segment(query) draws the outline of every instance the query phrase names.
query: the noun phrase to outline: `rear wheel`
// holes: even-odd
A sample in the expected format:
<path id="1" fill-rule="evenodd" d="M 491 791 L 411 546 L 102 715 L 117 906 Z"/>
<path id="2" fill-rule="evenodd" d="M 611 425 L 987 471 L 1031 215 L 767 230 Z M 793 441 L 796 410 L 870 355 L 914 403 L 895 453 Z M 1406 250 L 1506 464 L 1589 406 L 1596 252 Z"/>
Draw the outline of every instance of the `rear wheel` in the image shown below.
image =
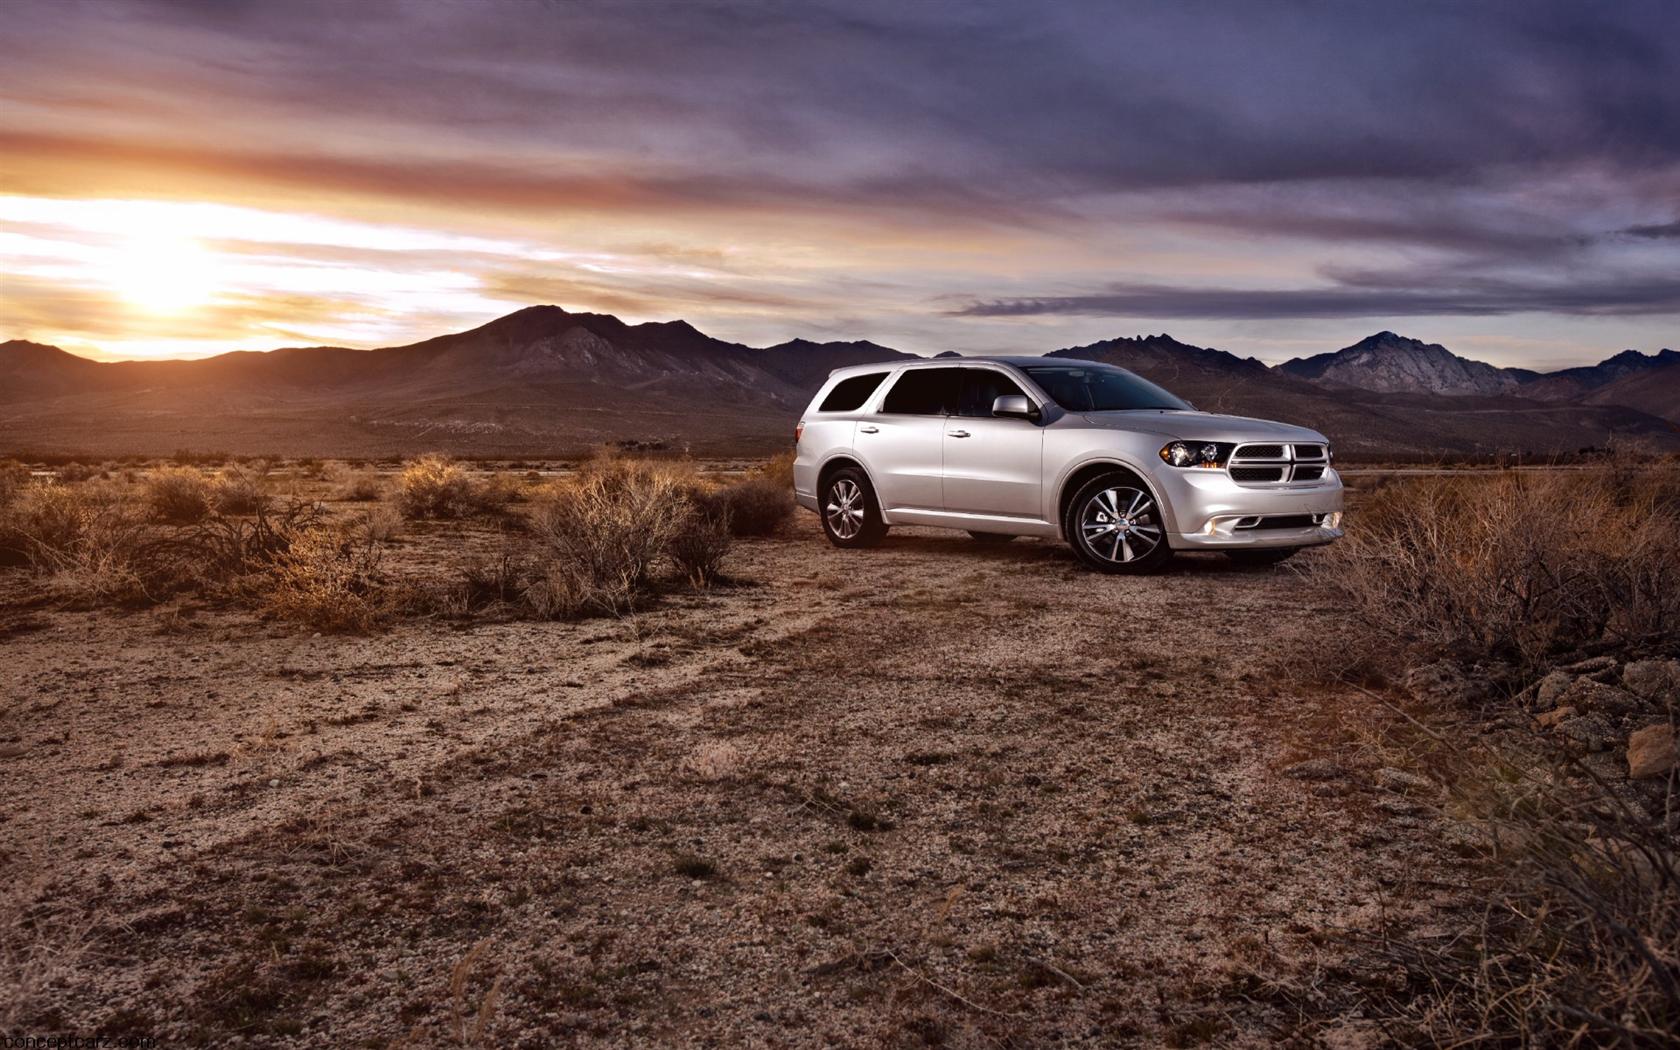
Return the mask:
<path id="1" fill-rule="evenodd" d="M 1268 548 L 1264 549 L 1238 549 L 1224 552 L 1231 561 L 1240 566 L 1256 567 L 1271 566 L 1282 562 L 1296 553 L 1299 548 Z"/>
<path id="2" fill-rule="evenodd" d="M 1094 478 L 1079 488 L 1067 508 L 1063 531 L 1077 556 L 1086 566 L 1105 573 L 1138 574 L 1159 571 L 1172 557 L 1159 504 L 1140 479 L 1128 473 L 1117 472 Z"/>
<path id="3" fill-rule="evenodd" d="M 969 534 L 974 541 L 989 545 L 999 545 L 1011 542 L 1017 538 L 1015 535 L 974 531 L 970 530 Z"/>
<path id="4" fill-rule="evenodd" d="M 843 548 L 861 548 L 875 546 L 887 532 L 872 487 L 862 470 L 852 467 L 843 467 L 827 477 L 823 485 L 820 511 L 824 532 L 833 545 Z"/>

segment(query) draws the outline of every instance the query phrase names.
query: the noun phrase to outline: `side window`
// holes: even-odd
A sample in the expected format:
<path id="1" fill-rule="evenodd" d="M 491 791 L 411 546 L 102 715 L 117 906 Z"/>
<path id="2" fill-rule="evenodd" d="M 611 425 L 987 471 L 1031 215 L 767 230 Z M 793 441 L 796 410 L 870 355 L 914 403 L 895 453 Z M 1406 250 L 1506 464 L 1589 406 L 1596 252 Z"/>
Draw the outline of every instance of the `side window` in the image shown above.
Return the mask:
<path id="1" fill-rule="evenodd" d="M 854 411 L 861 408 L 888 373 L 880 372 L 849 377 L 836 384 L 821 404 L 818 410 L 824 412 L 839 412 Z"/>
<path id="2" fill-rule="evenodd" d="M 994 369 L 978 368 L 963 369 L 962 392 L 960 402 L 959 415 L 967 417 L 991 417 L 993 403 L 997 397 L 1008 395 L 1018 395 L 1026 393 L 1007 375 Z"/>
<path id="3" fill-rule="evenodd" d="M 914 368 L 902 372 L 884 399 L 882 411 L 891 414 L 918 415 L 950 415 L 956 410 L 962 368 Z"/>

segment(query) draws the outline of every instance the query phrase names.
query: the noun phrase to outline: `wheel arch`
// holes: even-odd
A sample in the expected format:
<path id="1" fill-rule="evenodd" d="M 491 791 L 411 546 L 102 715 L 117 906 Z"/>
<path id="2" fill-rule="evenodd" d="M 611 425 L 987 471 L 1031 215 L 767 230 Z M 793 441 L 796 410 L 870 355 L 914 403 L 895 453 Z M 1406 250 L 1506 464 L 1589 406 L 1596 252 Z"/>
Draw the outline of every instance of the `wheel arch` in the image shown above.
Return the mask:
<path id="1" fill-rule="evenodd" d="M 1094 478 L 1111 473 L 1124 473 L 1136 479 L 1164 511 L 1163 521 L 1171 514 L 1171 506 L 1162 497 L 1160 486 L 1144 471 L 1132 464 L 1118 458 L 1103 458 L 1086 461 L 1076 466 L 1062 479 L 1057 490 L 1055 524 L 1064 541 L 1068 539 L 1064 526 L 1067 514 L 1074 496 L 1082 486 Z M 1170 528 L 1167 533 L 1170 540 Z"/>
<path id="2" fill-rule="evenodd" d="M 872 474 L 866 465 L 853 455 L 842 452 L 832 456 L 819 466 L 817 477 L 816 494 L 820 506 L 824 490 L 830 477 L 838 470 L 850 467 L 855 468 L 862 472 L 869 483 L 871 490 L 878 493 Z M 877 510 L 885 521 L 886 516 L 877 494 L 875 501 Z"/>

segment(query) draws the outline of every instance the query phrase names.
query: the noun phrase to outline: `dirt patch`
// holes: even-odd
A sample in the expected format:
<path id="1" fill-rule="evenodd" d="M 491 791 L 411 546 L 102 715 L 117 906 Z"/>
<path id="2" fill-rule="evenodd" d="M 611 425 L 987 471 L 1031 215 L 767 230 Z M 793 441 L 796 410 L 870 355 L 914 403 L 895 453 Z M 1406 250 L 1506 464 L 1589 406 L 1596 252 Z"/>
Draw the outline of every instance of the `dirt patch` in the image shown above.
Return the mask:
<path id="1" fill-rule="evenodd" d="M 900 529 L 878 551 L 835 551 L 803 514 L 790 535 L 738 544 L 725 567 L 735 585 L 666 597 L 637 617 L 564 623 L 407 623 L 373 638 L 319 637 L 214 608 L 171 617 L 30 609 L 7 620 L 0 730 L 8 804 L 0 818 L 1 880 L 46 873 L 13 908 L 36 938 L 83 937 L 88 948 L 32 984 L 14 1022 L 21 1031 L 129 1031 L 197 1041 L 321 1036 L 368 1045 L 470 1041 L 620 1045 L 1265 1044 L 1292 1037 L 1359 1037 L 1362 972 L 1333 934 L 1413 908 L 1426 920 L 1441 869 L 1458 861 L 1428 813 L 1372 804 L 1387 797 L 1336 740 L 1315 736 L 1334 697 L 1304 695 L 1275 677 L 1279 652 L 1321 635 L 1337 618 L 1292 570 L 1236 571 L 1220 558 L 1190 558 L 1159 578 L 1106 578 L 1085 572 L 1055 543 L 978 546 L 961 535 Z M 423 530 L 393 549 L 394 570 L 415 572 L 462 533 Z M 1285 775 L 1313 757 L 1344 760 L 1323 778 Z M 465 546 L 497 543 L 488 527 Z"/>

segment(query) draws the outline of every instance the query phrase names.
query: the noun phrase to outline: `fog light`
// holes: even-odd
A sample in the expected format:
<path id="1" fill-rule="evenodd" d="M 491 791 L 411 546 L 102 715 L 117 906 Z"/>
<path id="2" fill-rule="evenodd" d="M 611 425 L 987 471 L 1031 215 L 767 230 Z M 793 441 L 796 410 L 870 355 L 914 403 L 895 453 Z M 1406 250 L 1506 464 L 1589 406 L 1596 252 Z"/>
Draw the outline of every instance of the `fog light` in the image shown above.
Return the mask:
<path id="1" fill-rule="evenodd" d="M 1324 528 L 1335 529 L 1340 527 L 1343 515 L 1341 511 L 1330 512 L 1322 516 L 1321 523 Z"/>

